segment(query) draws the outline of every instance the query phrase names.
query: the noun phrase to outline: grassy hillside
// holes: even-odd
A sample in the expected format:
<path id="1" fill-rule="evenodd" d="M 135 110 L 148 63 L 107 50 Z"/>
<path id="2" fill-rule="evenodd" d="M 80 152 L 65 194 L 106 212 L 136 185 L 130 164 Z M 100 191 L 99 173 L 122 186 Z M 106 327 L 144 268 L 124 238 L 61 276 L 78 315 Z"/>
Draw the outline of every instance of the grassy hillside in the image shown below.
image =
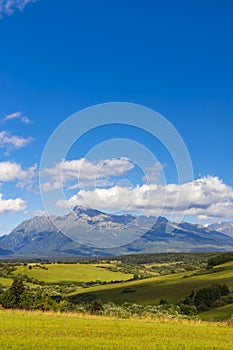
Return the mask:
<path id="1" fill-rule="evenodd" d="M 216 321 L 223 321 L 229 319 L 230 319 L 233 314 L 233 304 L 228 304 L 230 305 L 227 305 L 209 310 L 198 314 L 198 317 L 203 320 Z"/>
<path id="2" fill-rule="evenodd" d="M 83 317 L 72 314 L 57 314 L 37 312 L 13 311 L 0 311 L 0 346 L 2 350 L 9 349 L 15 350 L 22 349 L 26 350 L 29 349 L 39 350 L 44 349 L 52 350 L 59 349 L 100 350 L 126 349 L 137 350 L 144 349 L 163 350 L 167 349 L 178 350 L 182 349 L 189 350 L 231 350 L 232 346 L 233 328 L 223 324 L 219 325 L 199 322 L 163 320 L 151 321 L 120 320 L 114 319 L 98 318 L 87 316 Z"/>
<path id="3" fill-rule="evenodd" d="M 176 303 L 186 296 L 193 290 L 197 290 L 215 282 L 218 283 L 226 283 L 232 291 L 233 289 L 233 262 L 230 262 L 215 268 L 212 273 L 198 274 L 191 272 L 171 274 L 164 276 L 159 276 L 142 280 L 128 282 L 112 285 L 96 286 L 80 290 L 79 293 L 84 292 L 94 294 L 99 299 L 106 301 L 112 301 L 119 304 L 125 302 L 134 302 L 146 305 L 147 304 L 158 304 L 161 298 L 165 299 L 170 303 Z M 124 288 L 131 288 L 132 292 L 130 293 L 124 293 Z"/>
<path id="4" fill-rule="evenodd" d="M 0 284 L 4 286 L 8 287 L 12 284 L 12 280 L 13 279 L 9 278 L 0 277 Z"/>
<path id="5" fill-rule="evenodd" d="M 143 305 L 158 305 L 161 299 L 167 300 L 169 304 L 176 304 L 190 294 L 192 290 L 197 291 L 214 283 L 225 284 L 233 291 L 233 261 L 227 262 L 221 265 L 216 266 L 212 269 L 206 270 L 207 263 L 206 258 L 199 255 L 185 255 L 185 261 L 180 261 L 180 256 L 174 256 L 166 255 L 162 256 L 161 261 L 152 262 L 152 255 L 149 262 L 147 256 L 141 256 L 142 264 L 134 263 L 128 260 L 133 258 L 129 256 L 126 263 L 119 261 L 97 261 L 90 263 L 58 263 L 46 264 L 38 263 L 2 265 L 2 277 L 0 277 L 0 284 L 6 287 L 10 286 L 14 276 L 23 276 L 24 283 L 34 288 L 40 288 L 49 295 L 67 298 L 73 303 L 77 303 L 81 300 L 87 302 L 100 299 L 104 302 L 112 302 L 116 304 L 123 304 L 124 302 L 135 303 Z M 204 320 L 210 320 L 219 321 L 229 319 L 233 313 L 233 305 L 230 304 L 197 314 Z M 193 271 L 195 260 L 197 270 Z M 44 285 L 37 286 L 39 280 Z M 149 277 L 141 279 L 141 275 Z M 131 278 L 136 276 L 135 281 Z M 107 283 L 114 281 L 116 283 Z M 119 283 L 115 281 L 124 281 Z M 183 270 L 187 267 L 187 271 Z"/>
<path id="6" fill-rule="evenodd" d="M 48 284 L 51 283 L 55 284 L 58 283 L 65 283 L 86 282 L 99 280 L 108 282 L 112 280 L 128 280 L 134 276 L 131 274 L 127 274 L 120 272 L 115 272 L 107 270 L 103 267 L 98 267 L 102 265 L 86 264 L 50 264 L 40 265 L 43 266 L 39 268 L 37 264 L 30 264 L 31 268 L 30 270 L 28 266 L 17 266 L 17 271 L 16 269 L 15 274 L 25 274 L 29 277 L 42 281 Z"/>

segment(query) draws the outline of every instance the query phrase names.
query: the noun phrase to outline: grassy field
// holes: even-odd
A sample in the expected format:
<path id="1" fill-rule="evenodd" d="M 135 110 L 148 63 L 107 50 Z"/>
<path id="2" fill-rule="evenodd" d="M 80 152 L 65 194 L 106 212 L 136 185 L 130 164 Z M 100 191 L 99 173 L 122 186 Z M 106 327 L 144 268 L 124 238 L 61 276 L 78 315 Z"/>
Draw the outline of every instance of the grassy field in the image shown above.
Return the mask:
<path id="1" fill-rule="evenodd" d="M 108 282 L 112 281 L 121 280 L 126 282 L 102 285 L 95 285 L 91 287 L 85 288 L 78 287 L 75 292 L 70 293 L 66 291 L 70 295 L 82 294 L 82 293 L 94 295 L 96 299 L 101 299 L 103 302 L 110 301 L 116 304 L 121 304 L 125 302 L 136 303 L 144 305 L 158 305 L 162 298 L 173 304 L 178 302 L 193 290 L 197 290 L 213 283 L 227 284 L 231 291 L 233 291 L 233 261 L 215 267 L 212 273 L 197 274 L 201 271 L 180 272 L 167 275 L 160 275 L 153 277 L 132 281 L 127 281 L 134 276 L 120 271 L 114 272 L 109 270 L 110 264 L 48 264 L 40 265 L 46 269 L 31 264 L 31 270 L 28 266 L 19 265 L 13 275 L 24 274 L 37 280 L 42 281 L 47 285 L 58 284 L 65 285 L 80 282 L 87 282 L 99 280 Z M 220 321 L 229 319 L 233 313 L 233 305 L 231 304 L 200 313 L 198 317 L 204 320 L 209 320 Z M 12 282 L 12 278 L 6 278 L 0 277 L 0 283 L 5 286 L 10 286 Z M 130 288 L 130 292 L 125 292 L 125 288 Z M 112 263 L 112 267 L 117 266 Z"/>
<path id="2" fill-rule="evenodd" d="M 145 321 L 108 319 L 100 317 L 85 316 L 79 316 L 72 314 L 59 314 L 36 312 L 14 311 L 0 311 L 0 346 L 1 350 L 9 349 L 40 350 L 44 349 L 52 350 L 57 349 L 106 350 L 123 350 L 127 349 L 132 350 L 137 350 L 141 349 L 150 350 L 163 350 L 167 349 L 176 350 L 232 350 L 233 327 L 229 327 L 225 324 L 214 324 L 198 322 L 170 320 Z"/>
<path id="3" fill-rule="evenodd" d="M 218 321 L 223 321 L 229 319 L 230 319 L 233 314 L 233 304 L 229 304 L 221 307 L 215 308 L 211 310 L 206 311 L 198 314 L 198 317 L 203 320 Z"/>
<path id="4" fill-rule="evenodd" d="M 46 269 L 41 268 L 36 266 L 34 263 L 31 270 L 28 266 L 18 266 L 16 272 L 15 270 L 15 275 L 20 274 L 25 274 L 28 276 L 44 282 L 48 284 L 51 283 L 55 284 L 60 282 L 60 284 L 65 283 L 86 282 L 99 280 L 108 282 L 112 280 L 128 280 L 134 276 L 131 274 L 125 274 L 121 272 L 114 272 L 98 267 L 100 265 L 88 264 L 46 264 L 44 265 Z"/>
<path id="5" fill-rule="evenodd" d="M 213 283 L 226 283 L 232 291 L 233 289 L 233 262 L 229 263 L 220 266 L 226 268 L 222 271 L 220 271 L 216 268 L 214 273 L 194 276 L 193 272 L 172 274 L 164 276 L 159 276 L 142 280 L 127 282 L 119 284 L 96 286 L 80 290 L 79 293 L 85 292 L 86 293 L 92 293 L 99 299 L 106 301 L 111 301 L 120 304 L 126 301 L 139 303 L 144 305 L 148 304 L 157 305 L 161 298 L 165 298 L 169 303 L 176 303 L 189 294 L 192 290 L 196 290 Z M 134 291 L 130 293 L 123 293 L 124 288 L 129 287 Z"/>
<path id="6" fill-rule="evenodd" d="M 8 287 L 12 284 L 12 280 L 13 279 L 9 278 L 0 277 L 0 284 L 4 286 Z"/>

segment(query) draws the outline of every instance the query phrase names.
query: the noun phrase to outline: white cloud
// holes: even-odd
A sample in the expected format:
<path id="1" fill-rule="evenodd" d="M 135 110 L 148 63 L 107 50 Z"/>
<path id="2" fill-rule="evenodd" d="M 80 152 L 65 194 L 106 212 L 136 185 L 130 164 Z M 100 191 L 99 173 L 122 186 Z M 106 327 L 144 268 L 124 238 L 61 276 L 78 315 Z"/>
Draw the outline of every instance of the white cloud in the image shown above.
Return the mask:
<path id="1" fill-rule="evenodd" d="M 110 184 L 109 177 L 114 176 L 118 176 L 122 175 L 126 173 L 134 168 L 134 164 L 130 160 L 126 158 L 116 158 L 101 160 L 98 162 L 94 163 L 84 158 L 81 159 L 68 161 L 63 161 L 59 163 L 53 168 L 46 168 L 42 170 L 41 175 L 49 177 L 49 181 L 42 183 L 41 187 L 43 191 L 48 191 L 60 188 L 62 184 L 66 184 L 71 181 L 78 181 L 75 185 L 68 187 L 71 189 L 84 186 L 101 186 Z"/>
<path id="2" fill-rule="evenodd" d="M 22 113 L 20 112 L 16 112 L 9 114 L 5 116 L 3 120 L 6 121 L 20 118 Z"/>
<path id="3" fill-rule="evenodd" d="M 22 112 L 18 111 L 20 112 L 16 112 L 6 115 L 3 119 L 3 121 L 6 122 L 12 120 L 19 119 L 22 123 L 26 124 L 30 124 L 31 122 L 31 120 L 26 116 L 22 114 Z"/>
<path id="4" fill-rule="evenodd" d="M 115 183 L 111 180 L 107 178 L 103 178 L 105 179 L 95 179 L 94 183 L 92 179 L 88 180 L 89 179 L 84 179 L 83 181 L 79 181 L 79 182 L 67 187 L 68 190 L 83 189 L 81 188 L 93 187 L 94 184 L 95 186 L 96 187 L 107 187 L 115 185 L 113 184 Z"/>
<path id="5" fill-rule="evenodd" d="M 1 19 L 4 14 L 6 15 L 10 15 L 12 14 L 17 10 L 23 11 L 24 7 L 28 4 L 37 2 L 39 0 L 0 0 L 0 17 Z"/>
<path id="6" fill-rule="evenodd" d="M 46 211 L 44 210 L 34 210 L 30 212 L 26 212 L 25 214 L 27 215 L 29 214 L 33 216 L 33 217 L 36 216 L 46 216 L 48 215 Z"/>
<path id="7" fill-rule="evenodd" d="M 55 181 L 53 182 L 49 182 L 41 183 L 41 189 L 43 192 L 47 192 L 55 190 L 61 188 L 61 182 L 59 181 Z"/>
<path id="8" fill-rule="evenodd" d="M 0 148 L 5 148 L 6 150 L 5 155 L 9 155 L 9 154 L 12 150 L 16 150 L 22 148 L 26 146 L 33 140 L 31 137 L 27 138 L 15 135 L 12 135 L 5 131 L 1 131 L 0 134 Z"/>
<path id="9" fill-rule="evenodd" d="M 17 181 L 16 187 L 24 188 L 27 184 L 28 185 L 33 182 L 33 180 L 37 175 L 37 167 L 36 165 L 32 166 L 27 169 L 23 169 L 20 164 L 14 162 L 8 161 L 4 162 L 0 162 L 0 181 L 3 182 L 12 182 Z"/>
<path id="10" fill-rule="evenodd" d="M 20 198 L 12 199 L 4 199 L 2 193 L 0 193 L 0 214 L 3 214 L 7 212 L 18 212 L 24 210 L 26 207 L 26 202 Z"/>
<path id="11" fill-rule="evenodd" d="M 31 122 L 31 121 L 27 116 L 23 116 L 21 119 L 21 122 L 25 124 L 30 124 Z"/>
<path id="12" fill-rule="evenodd" d="M 225 184 L 217 177 L 208 176 L 189 183 L 178 185 L 174 184 L 162 185 L 155 185 L 157 184 L 137 186 L 133 188 L 115 186 L 107 189 L 96 188 L 92 190 L 81 190 L 75 195 L 69 198 L 67 202 L 62 200 L 57 203 L 57 207 L 73 207 L 76 205 L 88 205 L 100 209 L 110 211 L 141 212 L 145 208 L 145 213 L 149 215 L 171 215 L 174 209 L 174 214 L 180 215 L 183 214 L 193 216 L 197 216 L 199 219 L 204 217 L 209 219 L 214 217 L 219 218 L 233 218 L 233 188 Z M 191 199 L 188 208 L 185 207 Z"/>
<path id="13" fill-rule="evenodd" d="M 163 164 L 159 162 L 155 162 L 153 166 L 149 167 L 145 167 L 145 176 L 143 176 L 143 181 L 149 184 L 158 183 L 158 182 L 162 182 L 162 176 L 164 167 L 165 169 L 165 164 Z"/>

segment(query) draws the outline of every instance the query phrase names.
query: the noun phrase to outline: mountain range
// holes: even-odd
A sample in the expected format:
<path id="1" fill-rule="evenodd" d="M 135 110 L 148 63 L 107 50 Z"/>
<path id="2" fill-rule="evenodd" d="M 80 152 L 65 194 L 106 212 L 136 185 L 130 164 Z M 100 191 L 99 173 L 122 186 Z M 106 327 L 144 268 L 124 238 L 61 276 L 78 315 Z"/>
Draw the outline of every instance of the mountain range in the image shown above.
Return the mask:
<path id="1" fill-rule="evenodd" d="M 110 256 L 135 253 L 188 252 L 229 251 L 233 250 L 233 235 L 231 236 L 233 229 L 233 223 L 230 230 L 226 227 L 224 232 L 220 232 L 223 226 L 210 225 L 209 227 L 183 222 L 179 224 L 169 221 L 163 217 L 124 215 L 113 215 L 89 208 L 75 207 L 69 214 L 62 216 L 54 216 L 51 218 L 47 216 L 38 216 L 28 220 L 24 221 L 10 233 L 0 237 L 0 257 L 10 257 L 65 258 L 79 256 Z M 118 242 L 126 243 L 120 246 L 116 244 Z M 64 228 L 68 235 L 64 235 Z M 102 244 L 106 241 L 111 244 Z"/>
<path id="2" fill-rule="evenodd" d="M 230 236 L 233 237 L 233 222 L 220 222 L 222 223 L 218 223 L 212 224 L 208 226 L 211 230 L 215 230 Z"/>

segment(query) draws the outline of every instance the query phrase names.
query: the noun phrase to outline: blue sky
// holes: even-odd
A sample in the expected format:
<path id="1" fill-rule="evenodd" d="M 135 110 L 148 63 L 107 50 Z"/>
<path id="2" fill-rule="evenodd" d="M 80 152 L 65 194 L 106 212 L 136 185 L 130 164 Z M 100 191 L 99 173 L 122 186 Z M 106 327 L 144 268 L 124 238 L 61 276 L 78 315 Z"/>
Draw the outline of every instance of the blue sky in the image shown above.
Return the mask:
<path id="1" fill-rule="evenodd" d="M 69 116 L 82 109 L 96 104 L 119 101 L 140 104 L 156 110 L 169 120 L 179 132 L 186 144 L 192 160 L 195 180 L 195 199 L 188 215 L 189 220 L 204 222 L 232 219 L 233 179 L 232 175 L 233 123 L 233 41 L 233 3 L 229 1 L 126 1 L 69 1 L 41 0 L 37 1 L 23 0 L 1 0 L 0 5 L 0 123 L 1 141 L 0 178 L 2 198 L 0 202 L 0 233 L 6 233 L 19 222 L 44 209 L 38 191 L 38 168 L 44 147 L 53 130 Z M 150 164 L 157 185 L 163 186 L 161 174 L 165 173 L 166 183 L 173 185 L 173 195 L 177 190 L 177 178 L 172 160 L 167 151 L 156 140 L 153 146 L 149 135 L 130 130 L 111 128 L 86 135 L 80 143 L 72 148 L 67 156 L 67 162 L 85 157 L 89 148 L 109 138 L 120 137 L 130 134 L 137 141 L 150 148 L 158 160 L 158 165 Z M 114 150 L 112 145 L 112 154 L 107 155 L 110 174 L 104 173 L 105 183 L 100 186 L 101 196 L 112 196 L 121 177 L 128 179 L 134 191 L 143 184 L 142 175 L 136 165 L 131 168 L 127 160 L 122 160 L 122 173 L 111 171 L 111 167 L 119 169 L 120 165 L 114 166 Z M 70 186 L 75 186 L 75 175 L 68 173 L 66 186 L 67 196 L 71 198 L 71 207 L 79 199 L 77 189 L 70 190 Z M 97 207 L 96 194 L 87 183 L 82 189 L 84 197 L 93 198 Z M 98 158 L 90 160 L 95 172 L 94 164 L 100 167 L 101 151 Z M 54 174 L 49 185 L 56 182 Z"/>

